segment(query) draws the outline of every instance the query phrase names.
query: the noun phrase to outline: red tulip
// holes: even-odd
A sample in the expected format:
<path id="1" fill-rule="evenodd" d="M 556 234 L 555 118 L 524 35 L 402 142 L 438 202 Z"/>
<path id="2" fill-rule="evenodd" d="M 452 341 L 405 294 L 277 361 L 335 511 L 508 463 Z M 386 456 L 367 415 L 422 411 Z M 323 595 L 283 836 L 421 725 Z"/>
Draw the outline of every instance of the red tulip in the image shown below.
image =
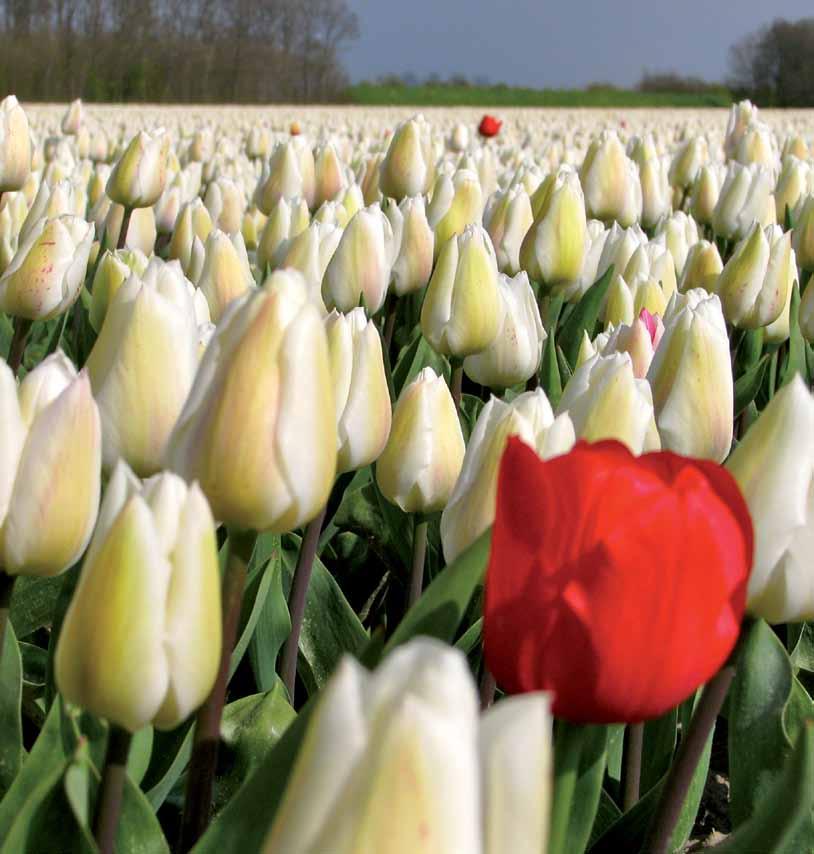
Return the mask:
<path id="1" fill-rule="evenodd" d="M 483 116 L 478 128 L 479 133 L 484 137 L 490 138 L 496 136 L 499 132 L 502 126 L 502 121 L 493 116 L 487 114 Z"/>
<path id="2" fill-rule="evenodd" d="M 717 672 L 734 648 L 740 630 L 753 549 L 753 531 L 748 509 L 732 476 L 719 465 L 663 452 L 634 457 L 620 442 L 578 443 L 570 453 L 544 462 L 522 440 L 510 439 L 501 462 L 490 560 L 486 579 L 484 638 L 487 663 L 498 684 L 512 693 L 549 690 L 554 694 L 553 713 L 572 722 L 635 722 L 659 716 L 685 699 Z"/>

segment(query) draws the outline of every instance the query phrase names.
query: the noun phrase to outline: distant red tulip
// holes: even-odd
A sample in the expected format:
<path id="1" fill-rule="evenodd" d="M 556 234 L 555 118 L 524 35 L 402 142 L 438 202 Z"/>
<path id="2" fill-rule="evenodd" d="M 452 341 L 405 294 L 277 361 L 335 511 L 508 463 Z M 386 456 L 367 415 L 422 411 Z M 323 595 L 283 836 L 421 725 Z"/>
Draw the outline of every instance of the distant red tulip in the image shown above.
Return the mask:
<path id="1" fill-rule="evenodd" d="M 481 136 L 489 138 L 496 136 L 500 132 L 502 125 L 502 121 L 493 116 L 486 114 L 483 117 L 479 125 L 478 130 Z"/>
<path id="2" fill-rule="evenodd" d="M 289 130 L 291 136 L 295 136 L 300 135 L 301 131 L 301 126 L 297 120 L 291 122 Z"/>
<path id="3" fill-rule="evenodd" d="M 662 715 L 711 678 L 730 655 L 739 634 L 753 549 L 753 530 L 747 507 L 732 476 L 718 465 L 665 452 L 634 457 L 620 442 L 578 443 L 570 453 L 544 462 L 522 440 L 510 439 L 501 462 L 490 560 L 486 579 L 484 635 L 487 663 L 498 684 L 512 693 L 547 690 L 554 693 L 553 713 L 572 722 L 636 722 Z"/>

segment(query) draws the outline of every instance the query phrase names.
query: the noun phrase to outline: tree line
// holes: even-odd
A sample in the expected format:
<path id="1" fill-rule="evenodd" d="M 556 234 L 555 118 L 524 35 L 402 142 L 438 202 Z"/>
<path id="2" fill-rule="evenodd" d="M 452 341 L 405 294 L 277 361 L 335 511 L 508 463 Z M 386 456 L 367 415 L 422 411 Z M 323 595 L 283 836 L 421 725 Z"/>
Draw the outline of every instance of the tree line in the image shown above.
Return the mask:
<path id="1" fill-rule="evenodd" d="M 270 102 L 326 102 L 341 98 L 348 84 L 341 62 L 341 51 L 358 36 L 358 20 L 344 0 L 0 0 L 0 92 L 13 92 L 22 100 L 69 100 L 78 96 L 88 101 L 207 102 L 259 103 Z"/>

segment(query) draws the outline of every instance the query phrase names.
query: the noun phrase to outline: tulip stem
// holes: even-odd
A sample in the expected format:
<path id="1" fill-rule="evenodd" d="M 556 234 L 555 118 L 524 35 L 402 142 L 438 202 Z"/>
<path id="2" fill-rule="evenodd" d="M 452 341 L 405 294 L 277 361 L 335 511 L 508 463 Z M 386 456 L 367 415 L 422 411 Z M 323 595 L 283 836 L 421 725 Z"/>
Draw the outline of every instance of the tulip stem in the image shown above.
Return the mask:
<path id="1" fill-rule="evenodd" d="M 306 603 L 307 593 L 318 548 L 319 538 L 327 508 L 323 508 L 319 515 L 308 524 L 301 545 L 288 602 L 291 624 L 291 630 L 284 647 L 281 668 L 281 675 L 292 705 L 294 705 L 299 643 Z"/>
<path id="2" fill-rule="evenodd" d="M 16 576 L 8 574 L 0 568 L 0 659 L 3 652 L 6 626 L 9 619 L 10 605 Z"/>
<path id="3" fill-rule="evenodd" d="M 456 408 L 459 412 L 461 408 L 462 396 L 463 368 L 463 362 L 453 361 L 452 365 L 451 386 L 450 390 Z"/>
<path id="4" fill-rule="evenodd" d="M 657 808 L 649 829 L 643 850 L 644 854 L 667 854 L 670 841 L 681 812 L 693 776 L 710 733 L 723 704 L 735 673 L 735 666 L 728 662 L 705 687 L 688 728 L 687 735 L 682 741 L 675 760 L 669 771 Z"/>
<path id="5" fill-rule="evenodd" d="M 110 724 L 104 766 L 94 822 L 94 835 L 100 854 L 113 854 L 117 829 L 121 810 L 126 772 L 126 766 L 132 737 L 130 732 L 114 724 Z"/>
<path id="6" fill-rule="evenodd" d="M 181 831 L 180 851 L 188 852 L 207 828 L 209 823 L 220 733 L 220 727 L 229 676 L 231 656 L 236 640 L 248 565 L 254 545 L 254 535 L 247 532 L 229 531 L 228 547 L 229 551 L 222 586 L 222 647 L 218 673 L 212 691 L 197 715 L 194 742 L 189 766 Z"/>
<path id="7" fill-rule="evenodd" d="M 129 228 L 133 208 L 125 206 L 121 227 L 118 238 L 117 245 L 118 250 L 124 249 L 126 244 L 127 235 Z"/>
<path id="8" fill-rule="evenodd" d="M 413 542 L 412 563 L 410 577 L 410 584 L 408 593 L 407 610 L 420 598 L 422 592 L 427 544 L 428 523 L 417 518 L 414 530 Z"/>
<path id="9" fill-rule="evenodd" d="M 626 726 L 624 740 L 623 797 L 623 809 L 626 813 L 638 802 L 640 794 L 641 771 L 644 731 L 644 723 L 637 723 Z"/>
<path id="10" fill-rule="evenodd" d="M 395 326 L 397 315 L 398 305 L 398 301 L 396 297 L 392 295 L 387 299 L 386 317 L 384 326 L 383 341 L 383 348 L 388 355 L 391 348 Z"/>
<path id="11" fill-rule="evenodd" d="M 571 724 L 560 720 L 557 730 L 555 744 L 555 786 L 550 825 L 548 854 L 569 854 L 567 846 L 569 822 L 573 797 L 575 790 L 586 727 Z"/>
<path id="12" fill-rule="evenodd" d="M 13 334 L 7 360 L 8 365 L 16 377 L 22 362 L 24 353 L 29 332 L 32 325 L 32 321 L 21 317 L 17 317 L 14 322 Z"/>

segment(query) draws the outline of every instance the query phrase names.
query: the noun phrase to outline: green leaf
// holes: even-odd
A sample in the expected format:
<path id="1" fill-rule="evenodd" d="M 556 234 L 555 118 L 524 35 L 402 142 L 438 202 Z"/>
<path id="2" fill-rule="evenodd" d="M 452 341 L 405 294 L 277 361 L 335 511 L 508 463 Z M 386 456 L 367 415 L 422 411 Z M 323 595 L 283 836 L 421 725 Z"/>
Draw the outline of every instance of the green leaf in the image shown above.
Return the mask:
<path id="1" fill-rule="evenodd" d="M 789 344 L 789 352 L 781 382 L 781 386 L 788 384 L 798 372 L 805 379 L 807 375 L 806 344 L 799 326 L 800 291 L 796 280 L 793 287 L 790 307 L 789 324 L 790 331 Z"/>
<path id="2" fill-rule="evenodd" d="M 564 388 L 567 386 L 568 382 L 573 374 L 573 371 L 566 358 L 561 348 L 557 344 L 556 348 L 557 360 L 562 386 Z"/>
<path id="3" fill-rule="evenodd" d="M 774 632 L 763 620 L 757 620 L 744 629 L 736 664 L 736 673 L 728 697 L 730 797 L 733 826 L 737 828 L 753 814 L 770 789 L 781 770 L 790 745 L 784 732 L 783 713 L 792 690 L 792 671 L 788 655 Z"/>
<path id="4" fill-rule="evenodd" d="M 10 787 L 0 802 L 0 839 L 8 838 L 12 827 L 26 811 L 31 812 L 46 797 L 48 793 L 59 781 L 63 772 L 67 756 L 64 749 L 60 727 L 61 714 L 58 703 L 54 703 L 32 749 Z"/>
<path id="5" fill-rule="evenodd" d="M 642 846 L 666 779 L 666 773 L 660 781 L 643 796 L 634 807 L 624 814 L 592 843 L 589 854 L 617 854 L 622 851 L 638 852 Z M 668 850 L 672 852 L 681 850 L 689 837 L 695 822 L 707 778 L 714 731 L 714 726 L 706 742 L 705 747 L 694 773 Z"/>
<path id="6" fill-rule="evenodd" d="M 608 728 L 604 726 L 587 726 L 580 756 L 579 769 L 571 805 L 565 850 L 570 854 L 582 854 L 589 842 L 593 825 L 598 811 L 607 757 L 607 744 Z"/>
<path id="7" fill-rule="evenodd" d="M 430 367 L 439 375 L 449 378 L 449 366 L 445 359 L 435 352 L 427 340 L 421 334 L 418 329 L 416 336 L 401 353 L 393 369 L 393 380 L 394 388 L 397 398 L 405 386 L 411 382 L 420 372 L 424 367 Z"/>
<path id="8" fill-rule="evenodd" d="M 284 686 L 279 682 L 270 692 L 247 696 L 227 705 L 224 711 L 221 729 L 222 742 L 219 757 L 219 766 L 230 769 L 220 774 L 216 782 L 214 806 L 216 812 L 228 803 L 243 783 L 260 765 L 289 726 L 296 718 L 296 714 L 287 701 Z"/>
<path id="9" fill-rule="evenodd" d="M 21 712 L 22 684 L 22 663 L 19 649 L 13 627 L 9 621 L 6 625 L 2 654 L 0 658 L 0 798 L 10 789 L 21 767 L 23 757 Z"/>
<path id="10" fill-rule="evenodd" d="M 313 571 L 308 590 L 299 647 L 300 651 L 298 671 L 310 695 L 322 687 L 329 677 L 343 654 L 359 652 L 369 640 L 369 636 L 336 581 L 318 558 L 314 562 Z M 290 581 L 297 559 L 297 552 L 285 548 L 282 553 L 283 567 L 287 577 L 286 587 L 290 587 Z"/>
<path id="11" fill-rule="evenodd" d="M 600 798 L 596 816 L 594 820 L 589 841 L 589 845 L 593 845 L 602 835 L 611 826 L 621 818 L 622 812 L 612 797 L 603 789 L 600 794 Z"/>
<path id="12" fill-rule="evenodd" d="M 262 850 L 263 842 L 273 821 L 280 804 L 316 702 L 314 697 L 302 710 L 277 743 L 261 762 L 256 770 L 213 821 L 209 828 L 194 849 L 194 854 L 223 854 L 227 852 L 253 852 Z"/>
<path id="13" fill-rule="evenodd" d="M 491 540 L 491 529 L 488 530 L 454 561 L 436 576 L 413 606 L 406 614 L 387 643 L 385 653 L 418 635 L 426 635 L 452 643 L 462 619 L 477 588 L 482 584 L 488 560 Z"/>
<path id="14" fill-rule="evenodd" d="M 553 332 L 548 335 L 545 344 L 540 371 L 540 384 L 554 409 L 556 409 L 562 395 L 562 386 L 558 361 L 556 344 Z"/>
<path id="15" fill-rule="evenodd" d="M 734 388 L 734 416 L 737 417 L 754 400 L 761 388 L 766 368 L 770 358 L 768 353 L 736 380 Z"/>
<path id="16" fill-rule="evenodd" d="M 810 829 L 806 836 L 799 833 L 811 821 L 811 814 L 814 807 L 814 721 L 809 720 L 802 729 L 789 758 L 776 781 L 756 805 L 755 812 L 747 819 L 725 840 L 715 847 L 716 854 L 743 854 L 747 852 L 764 852 L 768 854 L 795 854 L 811 848 L 812 839 Z"/>
<path id="17" fill-rule="evenodd" d="M 658 719 L 649 721 L 645 724 L 642 757 L 641 780 L 641 792 L 645 793 L 655 786 L 668 771 L 672 762 L 677 736 L 678 710 L 674 708 Z"/>
<path id="18" fill-rule="evenodd" d="M 63 581 L 61 576 L 49 577 L 21 576 L 16 580 L 11 602 L 10 615 L 17 637 L 22 639 L 44 626 L 50 626 L 52 617 Z"/>
<path id="19" fill-rule="evenodd" d="M 614 273 L 614 268 L 612 264 L 601 278 L 589 288 L 559 331 L 558 338 L 564 353 L 570 365 L 575 367 L 584 330 L 593 340 L 595 328 L 599 317 L 600 310 Z"/>
<path id="20" fill-rule="evenodd" d="M 808 672 L 814 672 L 814 626 L 809 622 L 790 624 L 787 627 L 790 642 L 788 646 L 791 660 L 793 667 L 802 669 Z"/>
<path id="21" fill-rule="evenodd" d="M 280 537 L 274 534 L 275 546 L 265 571 L 269 578 L 269 588 L 249 648 L 249 654 L 258 687 L 264 692 L 271 690 L 277 682 L 276 665 L 279 652 L 290 632 L 291 623 L 282 581 L 282 563 Z"/>

